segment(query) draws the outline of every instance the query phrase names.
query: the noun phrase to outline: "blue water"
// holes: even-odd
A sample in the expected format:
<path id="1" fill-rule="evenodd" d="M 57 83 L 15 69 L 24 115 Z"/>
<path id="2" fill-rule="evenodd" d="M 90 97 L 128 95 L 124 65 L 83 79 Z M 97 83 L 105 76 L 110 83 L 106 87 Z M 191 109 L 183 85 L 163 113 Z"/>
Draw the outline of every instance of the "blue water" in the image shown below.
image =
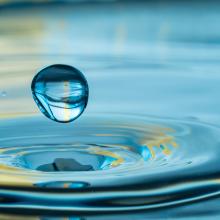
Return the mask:
<path id="1" fill-rule="evenodd" d="M 39 108 L 42 113 L 47 117 L 55 121 L 60 122 L 69 122 L 74 120 L 81 115 L 86 107 L 88 100 L 88 86 L 87 82 L 85 78 L 81 72 L 75 68 L 67 65 L 62 64 L 54 64 L 40 71 L 33 79 L 31 86 L 33 97 Z"/>
<path id="2" fill-rule="evenodd" d="M 220 89 L 219 63 L 220 59 L 219 41 L 220 37 L 219 20 L 220 3 L 204 1 L 139 1 L 118 1 L 93 3 L 30 5 L 15 7 L 0 7 L 0 154 L 0 219 L 64 219 L 199 219 L 219 219 L 220 190 L 219 177 L 220 166 L 219 161 L 219 141 L 220 108 L 218 96 Z M 86 111 L 76 120 L 71 123 L 57 123 L 44 117 L 33 100 L 30 85 L 36 73 L 44 67 L 61 62 L 78 68 L 89 82 L 90 96 Z"/>

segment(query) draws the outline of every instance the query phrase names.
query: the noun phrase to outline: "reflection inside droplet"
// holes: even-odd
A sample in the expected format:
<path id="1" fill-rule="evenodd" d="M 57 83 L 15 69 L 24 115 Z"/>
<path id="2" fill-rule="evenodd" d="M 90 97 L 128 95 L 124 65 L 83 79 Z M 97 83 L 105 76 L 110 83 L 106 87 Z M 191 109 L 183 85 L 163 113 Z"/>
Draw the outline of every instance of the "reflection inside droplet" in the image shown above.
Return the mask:
<path id="1" fill-rule="evenodd" d="M 89 184 L 85 182 L 75 181 L 76 182 L 72 181 L 52 181 L 54 182 L 49 182 L 36 184 L 34 185 L 38 187 L 49 188 L 55 188 L 74 189 L 85 188 L 89 187 Z"/>

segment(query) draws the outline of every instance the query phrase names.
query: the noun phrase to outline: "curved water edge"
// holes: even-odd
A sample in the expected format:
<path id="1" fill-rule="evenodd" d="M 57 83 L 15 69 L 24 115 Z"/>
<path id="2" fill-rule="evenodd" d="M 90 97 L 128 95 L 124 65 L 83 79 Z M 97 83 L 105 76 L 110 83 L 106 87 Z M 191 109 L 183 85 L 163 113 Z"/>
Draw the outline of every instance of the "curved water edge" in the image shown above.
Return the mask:
<path id="1" fill-rule="evenodd" d="M 133 116 L 113 115 L 89 115 L 70 125 L 60 125 L 39 117 L 31 117 L 1 120 L 0 130 L 3 138 L 0 139 L 1 146 L 0 153 L 0 174 L 1 196 L 2 200 L 0 208 L 20 210 L 53 210 L 57 212 L 90 213 L 114 212 L 156 209 L 177 205 L 218 196 L 220 191 L 219 176 L 220 166 L 218 157 L 219 153 L 219 128 L 196 121 Z"/>

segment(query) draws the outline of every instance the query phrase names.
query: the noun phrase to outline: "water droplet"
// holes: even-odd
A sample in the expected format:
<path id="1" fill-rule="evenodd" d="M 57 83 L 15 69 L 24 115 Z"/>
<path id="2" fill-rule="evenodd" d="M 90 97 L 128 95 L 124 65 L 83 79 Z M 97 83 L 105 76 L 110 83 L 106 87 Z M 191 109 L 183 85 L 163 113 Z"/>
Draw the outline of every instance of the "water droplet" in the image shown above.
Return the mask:
<path id="1" fill-rule="evenodd" d="M 66 187 L 66 189 L 71 188 L 71 189 L 86 188 L 90 186 L 90 184 L 85 182 L 77 181 L 53 181 L 49 182 L 43 183 L 38 183 L 34 185 L 38 187 L 49 188 L 61 188 L 65 189 Z"/>
<path id="2" fill-rule="evenodd" d="M 1 91 L 0 94 L 1 97 L 4 97 L 8 94 L 4 91 Z"/>
<path id="3" fill-rule="evenodd" d="M 85 78 L 81 72 L 75 68 L 67 65 L 56 64 L 47 67 L 40 71 L 33 79 L 31 87 L 34 99 L 42 113 L 47 117 L 55 121 L 60 122 L 70 122 L 74 120 L 81 115 L 86 107 L 88 99 L 88 86 L 87 82 Z"/>

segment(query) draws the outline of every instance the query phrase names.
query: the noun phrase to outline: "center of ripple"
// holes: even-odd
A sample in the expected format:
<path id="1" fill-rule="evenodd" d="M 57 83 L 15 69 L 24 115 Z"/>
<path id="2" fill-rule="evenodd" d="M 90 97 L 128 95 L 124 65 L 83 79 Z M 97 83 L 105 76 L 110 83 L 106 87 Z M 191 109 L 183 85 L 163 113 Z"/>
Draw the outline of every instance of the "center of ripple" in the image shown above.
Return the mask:
<path id="1" fill-rule="evenodd" d="M 45 145 L 27 146 L 16 148 L 10 148 L 4 151 L 0 157 L 2 164 L 12 167 L 20 169 L 29 170 L 33 170 L 47 172 L 73 172 L 92 171 L 105 170 L 114 168 L 130 162 L 135 162 L 137 158 L 132 158 L 129 154 L 118 148 L 115 152 L 115 148 L 108 146 L 101 146 L 93 144 L 82 145 L 74 144 L 69 145 Z"/>

